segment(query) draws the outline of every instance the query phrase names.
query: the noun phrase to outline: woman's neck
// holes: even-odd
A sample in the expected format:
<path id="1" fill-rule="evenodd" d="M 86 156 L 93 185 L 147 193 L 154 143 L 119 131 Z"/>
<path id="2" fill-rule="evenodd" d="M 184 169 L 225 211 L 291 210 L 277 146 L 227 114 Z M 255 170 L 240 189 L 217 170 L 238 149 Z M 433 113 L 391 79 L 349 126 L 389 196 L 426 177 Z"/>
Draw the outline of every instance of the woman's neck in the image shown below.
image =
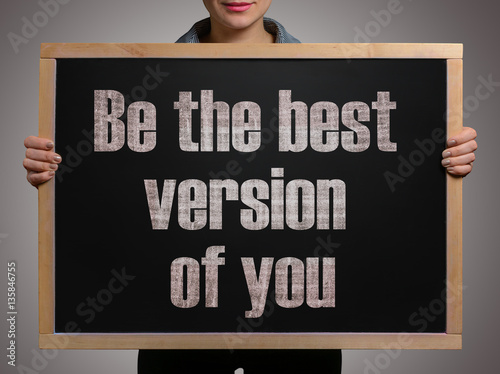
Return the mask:
<path id="1" fill-rule="evenodd" d="M 274 43 L 275 37 L 266 31 L 264 27 L 263 19 L 258 21 L 244 29 L 231 29 L 217 22 L 212 17 L 211 22 L 211 29 L 210 33 L 200 38 L 200 43 Z"/>

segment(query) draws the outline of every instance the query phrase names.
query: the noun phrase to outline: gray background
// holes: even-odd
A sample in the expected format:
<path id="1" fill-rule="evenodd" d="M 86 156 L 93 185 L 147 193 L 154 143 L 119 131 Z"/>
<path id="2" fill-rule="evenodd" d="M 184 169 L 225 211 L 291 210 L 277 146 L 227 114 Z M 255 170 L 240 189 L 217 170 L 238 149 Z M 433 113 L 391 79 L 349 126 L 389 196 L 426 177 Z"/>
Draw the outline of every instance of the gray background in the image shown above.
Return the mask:
<path id="1" fill-rule="evenodd" d="M 496 1 L 434 0 L 401 0 L 402 12 L 393 16 L 387 25 L 375 28 L 372 11 L 379 12 L 388 6 L 389 0 L 375 0 L 369 1 L 275 0 L 267 16 L 278 19 L 291 33 L 303 42 L 354 42 L 357 28 L 370 31 L 370 42 L 464 42 L 464 72 L 465 124 L 475 127 L 479 134 L 478 142 L 480 146 L 473 174 L 466 178 L 464 185 L 464 348 L 460 351 L 404 351 L 388 361 L 384 351 L 344 351 L 344 373 L 445 373 L 498 372 L 497 363 L 500 331 L 498 319 L 500 305 L 497 286 L 500 281 L 498 244 L 499 200 L 494 191 L 498 191 L 498 167 L 494 144 L 500 137 L 497 109 L 500 105 L 499 87 L 493 87 L 489 98 L 478 98 L 475 91 L 482 77 L 500 81 L 498 12 L 500 7 Z M 24 155 L 23 138 L 37 133 L 39 47 L 41 42 L 173 42 L 195 22 L 207 15 L 201 1 L 105 0 L 69 1 L 25 44 L 21 45 L 17 54 L 6 37 L 10 31 L 20 35 L 24 17 L 31 20 L 41 9 L 37 1 L 1 1 L 1 68 L 0 207 L 0 310 L 6 311 L 7 261 L 16 261 L 18 269 L 18 313 L 17 363 L 37 372 L 50 373 L 135 373 L 137 351 L 72 351 L 46 352 L 51 357 L 45 361 L 35 359 L 39 353 L 37 346 L 38 317 L 37 308 L 37 192 L 25 181 L 25 172 L 21 165 Z M 7 325 L 4 318 L 0 317 L 0 347 L 5 353 L 7 345 Z M 3 352 L 0 356 L 0 373 L 15 373 L 19 371 L 7 365 L 7 359 Z M 368 370 L 369 362 L 379 367 L 378 371 Z"/>

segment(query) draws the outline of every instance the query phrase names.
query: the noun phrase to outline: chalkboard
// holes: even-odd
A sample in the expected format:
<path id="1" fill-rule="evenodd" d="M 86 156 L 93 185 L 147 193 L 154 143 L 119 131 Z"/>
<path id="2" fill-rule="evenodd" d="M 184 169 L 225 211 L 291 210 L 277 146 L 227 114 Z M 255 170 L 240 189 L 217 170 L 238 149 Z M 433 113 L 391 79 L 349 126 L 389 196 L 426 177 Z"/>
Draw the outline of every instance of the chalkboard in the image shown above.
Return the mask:
<path id="1" fill-rule="evenodd" d="M 164 45 L 165 55 L 118 56 L 83 54 L 63 55 L 75 45 L 56 47 L 53 74 L 54 140 L 63 161 L 51 185 L 48 206 L 53 233 L 50 242 L 53 284 L 49 291 L 48 332 L 41 332 L 41 346 L 61 348 L 243 348 L 262 347 L 375 348 L 406 335 L 402 348 L 457 348 L 461 345 L 460 296 L 460 266 L 460 243 L 450 243 L 450 229 L 459 237 L 460 223 L 456 216 L 461 204 L 457 197 L 450 203 L 450 192 L 459 191 L 458 180 L 449 178 L 439 163 L 451 122 L 460 122 L 458 103 L 452 105 L 450 75 L 451 60 L 445 56 L 420 56 L 432 46 L 413 46 L 421 55 L 401 58 L 344 55 L 318 59 L 312 51 L 335 51 L 339 45 L 305 45 L 273 50 L 278 56 L 251 57 L 260 47 L 219 59 L 201 49 L 198 55 L 181 56 L 184 46 Z M 64 337 L 65 344 L 56 344 L 51 338 Z"/>

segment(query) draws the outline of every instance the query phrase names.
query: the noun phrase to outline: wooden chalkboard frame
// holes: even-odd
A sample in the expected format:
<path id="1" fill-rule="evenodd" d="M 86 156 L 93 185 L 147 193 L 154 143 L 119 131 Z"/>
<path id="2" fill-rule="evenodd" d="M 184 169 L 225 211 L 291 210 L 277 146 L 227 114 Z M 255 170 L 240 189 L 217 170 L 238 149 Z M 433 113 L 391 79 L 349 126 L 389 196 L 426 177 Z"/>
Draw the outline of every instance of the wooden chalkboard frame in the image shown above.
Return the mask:
<path id="1" fill-rule="evenodd" d="M 55 334 L 54 223 L 55 184 L 53 180 L 39 187 L 39 347 L 46 349 L 271 349 L 381 349 L 395 346 L 404 349 L 461 349 L 462 343 L 462 179 L 447 175 L 447 278 L 448 290 L 455 296 L 447 300 L 447 320 L 446 333 L 287 333 L 259 333 L 139 334 Z M 57 60 L 67 58 L 232 58 L 277 59 L 281 58 L 308 59 L 377 59 L 381 58 L 400 59 L 447 59 L 447 117 L 448 137 L 458 133 L 462 128 L 463 65 L 463 46 L 459 44 L 273 44 L 196 44 L 48 44 L 41 44 L 39 107 L 39 136 L 54 139 L 55 123 L 55 81 Z"/>

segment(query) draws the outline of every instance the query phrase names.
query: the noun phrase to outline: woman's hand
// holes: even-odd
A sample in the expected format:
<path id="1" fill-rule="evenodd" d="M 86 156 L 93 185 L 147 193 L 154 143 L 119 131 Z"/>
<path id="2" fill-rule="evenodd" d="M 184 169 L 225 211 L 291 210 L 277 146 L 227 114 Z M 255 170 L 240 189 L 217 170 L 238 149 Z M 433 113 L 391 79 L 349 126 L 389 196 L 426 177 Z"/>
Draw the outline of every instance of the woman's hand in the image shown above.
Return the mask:
<path id="1" fill-rule="evenodd" d="M 465 176 L 471 172 L 475 158 L 474 150 L 475 152 L 478 147 L 475 139 L 477 135 L 476 131 L 473 129 L 465 126 L 460 133 L 447 140 L 447 147 L 442 155 L 443 157 L 442 164 L 452 176 Z"/>
<path id="2" fill-rule="evenodd" d="M 33 136 L 30 136 L 25 139 L 24 144 L 27 149 L 26 152 L 26 157 L 23 162 L 23 165 L 27 171 L 27 180 L 34 186 L 38 188 L 39 185 L 49 180 L 54 176 L 59 164 L 62 160 L 61 156 L 51 151 L 54 147 L 54 143 L 50 140 Z"/>
<path id="3" fill-rule="evenodd" d="M 51 140 L 32 136 L 25 138 L 24 144 L 27 149 L 23 165 L 27 171 L 27 180 L 35 187 L 49 180 L 54 176 L 59 164 L 62 160 L 61 156 L 56 153 L 51 151 L 54 147 L 54 143 Z M 457 176 L 465 176 L 471 172 L 475 158 L 474 150 L 476 152 L 478 146 L 475 140 L 477 134 L 475 130 L 468 127 L 464 127 L 463 131 L 447 140 L 447 148 L 443 153 L 443 159 L 442 164 L 450 174 Z"/>

